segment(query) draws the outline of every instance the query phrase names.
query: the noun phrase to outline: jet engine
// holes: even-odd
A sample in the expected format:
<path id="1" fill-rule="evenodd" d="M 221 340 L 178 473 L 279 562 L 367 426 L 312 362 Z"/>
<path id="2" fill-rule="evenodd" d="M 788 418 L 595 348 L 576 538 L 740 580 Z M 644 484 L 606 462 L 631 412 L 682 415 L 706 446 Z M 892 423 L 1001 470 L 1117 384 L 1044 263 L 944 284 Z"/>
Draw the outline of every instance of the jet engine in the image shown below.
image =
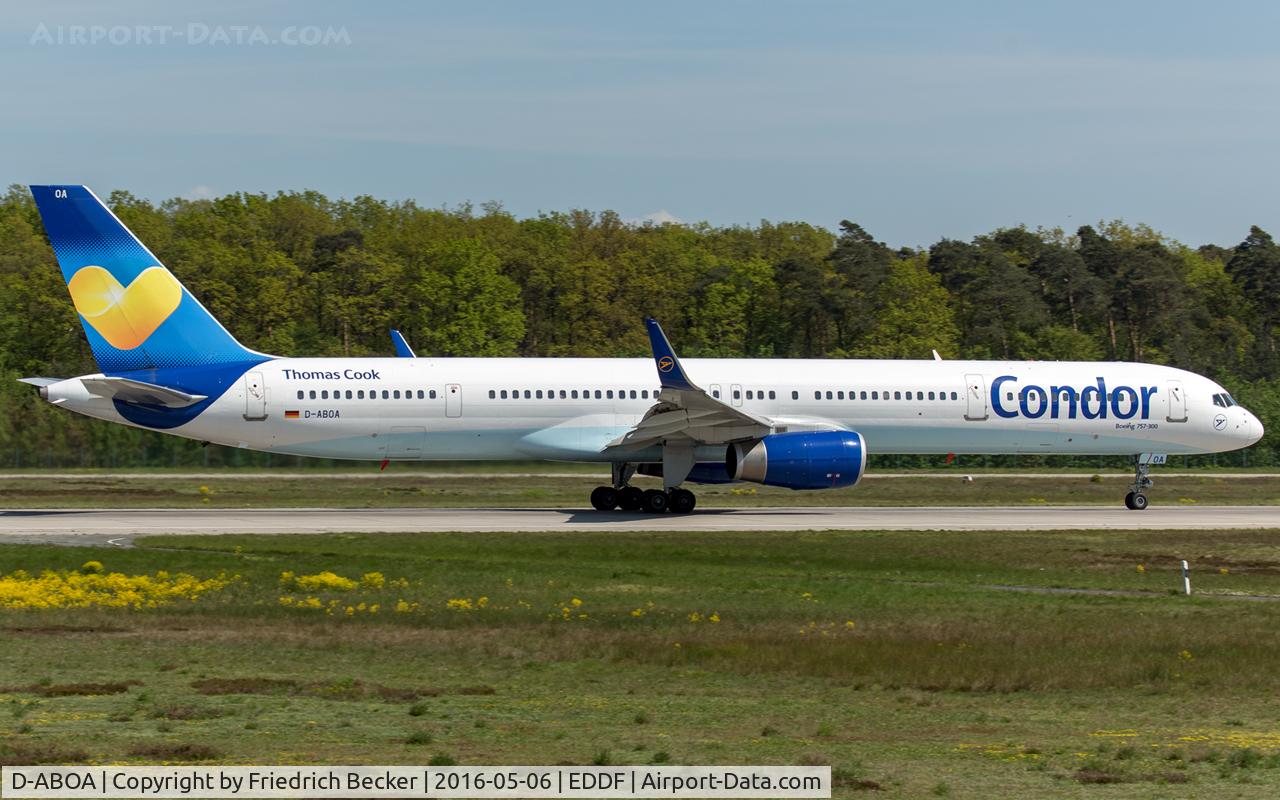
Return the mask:
<path id="1" fill-rule="evenodd" d="M 729 475 L 736 480 L 801 490 L 851 487 L 860 480 L 866 465 L 866 450 L 863 438 L 859 433 L 850 431 L 816 431 L 772 434 L 756 440 L 729 444 L 726 456 L 726 468 Z"/>

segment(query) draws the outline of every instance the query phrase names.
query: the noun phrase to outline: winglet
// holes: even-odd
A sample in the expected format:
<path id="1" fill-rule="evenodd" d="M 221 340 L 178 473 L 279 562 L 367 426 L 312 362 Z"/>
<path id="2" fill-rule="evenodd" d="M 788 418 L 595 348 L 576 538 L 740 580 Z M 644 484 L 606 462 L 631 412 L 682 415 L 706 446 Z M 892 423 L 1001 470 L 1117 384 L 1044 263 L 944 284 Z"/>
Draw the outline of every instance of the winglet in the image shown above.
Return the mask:
<path id="1" fill-rule="evenodd" d="M 659 323 L 654 318 L 647 318 L 646 323 L 656 367 L 662 388 L 689 391 L 697 391 L 698 387 L 694 386 L 687 377 L 680 362 Z"/>
<path id="2" fill-rule="evenodd" d="M 397 357 L 404 358 L 417 358 L 414 352 L 403 335 L 397 329 L 391 329 L 390 332 L 391 337 Z"/>

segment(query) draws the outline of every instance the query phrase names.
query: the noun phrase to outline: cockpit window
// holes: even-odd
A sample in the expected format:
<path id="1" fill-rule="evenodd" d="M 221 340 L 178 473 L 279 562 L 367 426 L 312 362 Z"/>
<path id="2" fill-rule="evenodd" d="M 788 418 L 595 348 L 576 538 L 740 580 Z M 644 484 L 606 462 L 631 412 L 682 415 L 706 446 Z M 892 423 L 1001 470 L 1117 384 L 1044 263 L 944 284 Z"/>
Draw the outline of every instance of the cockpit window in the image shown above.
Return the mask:
<path id="1" fill-rule="evenodd" d="M 1232 407 L 1238 405 L 1232 396 L 1228 393 L 1224 393 L 1224 398 L 1228 407 Z"/>
<path id="2" fill-rule="evenodd" d="M 1226 402 L 1223 394 L 1214 394 L 1213 397 L 1213 402 L 1215 406 L 1222 407 L 1226 407 Z"/>

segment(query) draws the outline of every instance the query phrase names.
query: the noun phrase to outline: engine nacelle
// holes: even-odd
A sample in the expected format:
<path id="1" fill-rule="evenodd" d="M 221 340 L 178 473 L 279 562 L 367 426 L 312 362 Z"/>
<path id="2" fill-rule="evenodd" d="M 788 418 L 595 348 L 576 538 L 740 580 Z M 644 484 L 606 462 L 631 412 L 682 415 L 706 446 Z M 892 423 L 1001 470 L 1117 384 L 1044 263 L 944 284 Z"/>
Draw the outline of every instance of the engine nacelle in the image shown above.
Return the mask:
<path id="1" fill-rule="evenodd" d="M 863 437 L 854 431 L 818 431 L 773 434 L 751 442 L 729 444 L 726 457 L 726 467 L 730 476 L 737 480 L 795 489 L 821 489 L 851 487 L 860 480 L 866 465 L 866 452 Z"/>

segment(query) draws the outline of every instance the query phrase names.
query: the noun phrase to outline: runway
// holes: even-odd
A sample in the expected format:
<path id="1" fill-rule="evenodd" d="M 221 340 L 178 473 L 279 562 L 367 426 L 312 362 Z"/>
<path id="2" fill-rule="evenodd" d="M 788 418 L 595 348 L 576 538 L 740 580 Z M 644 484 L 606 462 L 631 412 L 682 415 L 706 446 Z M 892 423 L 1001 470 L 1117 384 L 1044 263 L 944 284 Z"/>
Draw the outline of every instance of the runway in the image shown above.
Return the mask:
<path id="1" fill-rule="evenodd" d="M 972 531 L 977 530 L 1028 530 L 1035 531 L 1109 529 L 1171 530 L 1280 528 L 1280 506 L 1153 506 L 1139 513 L 1119 507 L 1085 506 L 1047 506 L 1039 507 L 887 507 L 707 509 L 685 516 L 555 509 L 207 509 L 11 510 L 0 512 L 0 542 L 128 545 L 134 536 L 161 534 L 217 534 L 250 533 L 289 534 L 353 532 L 386 533 L 457 531 L 465 532 L 712 531 L 918 530 Z"/>

